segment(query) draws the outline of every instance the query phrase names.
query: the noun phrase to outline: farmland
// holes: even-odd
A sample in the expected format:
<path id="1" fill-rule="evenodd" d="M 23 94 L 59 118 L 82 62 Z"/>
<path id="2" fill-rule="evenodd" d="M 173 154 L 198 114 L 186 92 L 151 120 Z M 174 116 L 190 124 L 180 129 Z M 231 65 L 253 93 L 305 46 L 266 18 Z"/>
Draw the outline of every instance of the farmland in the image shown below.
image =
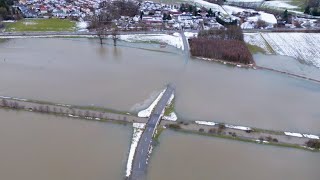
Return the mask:
<path id="1" fill-rule="evenodd" d="M 299 60 L 303 61 L 307 64 L 311 64 L 319 68 L 320 68 L 320 34 L 314 33 L 259 33 L 255 34 L 245 34 L 245 39 L 246 43 L 260 47 L 270 54 L 271 53 L 293 57 Z"/>

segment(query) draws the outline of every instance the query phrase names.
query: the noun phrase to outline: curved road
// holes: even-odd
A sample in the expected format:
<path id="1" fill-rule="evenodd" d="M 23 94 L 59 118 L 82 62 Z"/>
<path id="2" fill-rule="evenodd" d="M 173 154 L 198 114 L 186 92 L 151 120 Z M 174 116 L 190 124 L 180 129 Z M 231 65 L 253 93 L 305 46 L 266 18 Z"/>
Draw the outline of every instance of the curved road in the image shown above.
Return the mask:
<path id="1" fill-rule="evenodd" d="M 131 177 L 130 175 L 129 179 L 132 180 L 145 180 L 146 178 L 146 174 L 149 155 L 149 152 L 152 147 L 152 141 L 157 127 L 160 122 L 164 110 L 170 98 L 174 92 L 174 88 L 172 85 L 168 85 L 168 86 L 162 97 L 157 104 L 148 121 L 146 125 L 146 127 L 139 141 L 135 154 L 133 161 Z"/>

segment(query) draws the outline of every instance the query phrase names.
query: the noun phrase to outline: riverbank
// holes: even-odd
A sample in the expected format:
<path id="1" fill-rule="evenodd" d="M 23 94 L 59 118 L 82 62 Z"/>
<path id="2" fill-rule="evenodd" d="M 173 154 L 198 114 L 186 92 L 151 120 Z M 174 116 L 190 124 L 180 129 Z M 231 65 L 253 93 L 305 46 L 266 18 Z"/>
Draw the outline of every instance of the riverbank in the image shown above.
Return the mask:
<path id="1" fill-rule="evenodd" d="M 269 145 L 291 148 L 295 148 L 315 152 L 320 152 L 320 150 L 307 147 L 306 144 L 309 140 L 319 140 L 319 136 L 315 135 L 300 133 L 295 133 L 289 132 L 268 130 L 241 126 L 228 125 L 223 123 L 216 123 L 212 122 L 200 121 L 187 122 L 181 121 L 176 123 L 168 122 L 163 122 L 160 124 L 164 127 L 175 131 L 194 134 L 214 137 L 232 140 Z"/>
<path id="2" fill-rule="evenodd" d="M 0 96 L 0 107 L 9 109 L 18 110 L 28 111 L 38 113 L 43 113 L 62 116 L 67 116 L 67 117 L 84 119 L 102 121 L 111 121 L 117 123 L 132 123 L 137 122 L 146 123 L 148 119 L 140 118 L 135 115 L 128 112 L 123 112 L 96 106 L 81 106 L 49 102 L 41 101 L 37 100 L 25 99 L 13 97 Z"/>
<path id="3" fill-rule="evenodd" d="M 220 123 L 201 121 L 191 121 L 193 122 L 182 121 L 176 122 L 163 120 L 160 125 L 167 128 L 175 130 L 180 132 L 196 134 L 228 139 L 262 144 L 279 146 L 291 148 L 296 148 L 315 152 L 319 152 L 319 150 L 306 147 L 305 145 L 308 140 L 313 139 L 318 140 L 319 136 L 306 133 L 295 133 L 289 132 L 268 130 L 241 126 L 228 125 Z M 66 116 L 72 118 L 91 120 L 124 124 L 139 123 L 145 123 L 149 120 L 146 118 L 140 118 L 135 115 L 123 112 L 111 112 L 110 110 L 99 107 L 86 107 L 55 103 L 37 101 L 11 97 L 6 97 L 0 96 L 0 107 L 6 109 L 28 111 L 35 113 L 44 113 L 50 115 Z"/>

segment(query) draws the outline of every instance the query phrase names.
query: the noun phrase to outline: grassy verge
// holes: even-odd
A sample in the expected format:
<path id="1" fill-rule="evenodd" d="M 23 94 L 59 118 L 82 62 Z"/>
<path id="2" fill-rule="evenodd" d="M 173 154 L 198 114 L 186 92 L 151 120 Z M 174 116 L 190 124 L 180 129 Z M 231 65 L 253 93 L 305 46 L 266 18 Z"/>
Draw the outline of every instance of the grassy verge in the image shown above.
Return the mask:
<path id="1" fill-rule="evenodd" d="M 191 131 L 177 128 L 175 129 L 171 128 L 171 130 L 173 130 L 179 132 L 190 134 L 194 134 L 199 135 L 213 137 L 226 139 L 230 140 L 234 140 L 244 142 L 251 143 L 268 145 L 281 147 L 290 148 L 294 148 L 298 149 L 303 150 L 314 152 L 320 152 L 320 150 L 315 150 L 309 149 L 302 147 L 299 145 L 294 144 L 278 143 L 268 142 L 270 143 L 261 143 L 254 141 L 256 140 L 247 139 L 239 137 L 233 137 L 228 135 L 212 133 L 213 134 L 209 133 L 196 131 Z"/>
<path id="2" fill-rule="evenodd" d="M 122 111 L 112 110 L 114 109 L 109 109 L 101 107 L 93 106 L 71 106 L 71 108 L 74 108 L 86 110 L 90 110 L 97 111 L 106 112 L 125 115 L 127 114 L 131 114 L 130 113 Z"/>
<path id="3" fill-rule="evenodd" d="M 164 130 L 164 128 L 159 126 L 157 129 L 157 132 L 153 138 L 153 140 L 157 143 L 155 144 L 159 144 L 159 138 L 161 134 Z"/>
<path id="4" fill-rule="evenodd" d="M 253 45 L 246 43 L 247 46 L 249 50 L 252 54 L 261 53 L 265 54 L 266 52 L 263 48 Z"/>
<path id="5" fill-rule="evenodd" d="M 44 105 L 61 106 L 65 106 L 70 108 L 70 109 L 74 108 L 78 109 L 87 110 L 99 111 L 109 113 L 119 114 L 126 115 L 130 114 L 130 113 L 122 111 L 112 110 L 114 109 L 108 109 L 103 107 L 93 106 L 85 106 L 71 105 L 55 103 L 46 101 L 34 100 L 28 99 L 24 101 L 27 102 L 34 103 Z M 12 100 L 14 98 L 12 98 L 8 100 Z"/>
<path id="6" fill-rule="evenodd" d="M 171 102 L 171 104 L 165 108 L 164 116 L 165 114 L 165 116 L 169 116 L 170 114 L 174 112 L 174 102 Z"/>
<path id="7" fill-rule="evenodd" d="M 77 24 L 73 21 L 63 19 L 59 19 L 53 18 L 51 19 L 32 19 L 25 20 L 27 19 L 22 20 L 12 23 L 6 23 L 5 26 L 6 26 L 5 31 L 10 32 L 15 32 L 13 31 L 20 32 L 29 32 L 33 31 L 37 32 L 50 31 L 73 31 L 75 28 L 75 24 Z"/>

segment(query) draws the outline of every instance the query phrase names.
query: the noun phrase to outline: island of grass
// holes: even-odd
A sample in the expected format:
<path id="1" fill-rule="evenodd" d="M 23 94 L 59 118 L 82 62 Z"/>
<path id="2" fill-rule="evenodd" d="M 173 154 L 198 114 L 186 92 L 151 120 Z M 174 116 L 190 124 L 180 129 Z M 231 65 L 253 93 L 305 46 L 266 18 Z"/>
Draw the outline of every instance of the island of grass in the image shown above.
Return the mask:
<path id="1" fill-rule="evenodd" d="M 75 29 L 76 22 L 70 20 L 64 19 L 51 18 L 49 19 L 25 19 L 12 23 L 6 23 L 5 27 L 6 25 L 5 31 L 10 32 L 35 32 L 52 31 L 56 31 L 54 32 L 61 31 L 74 31 Z"/>
<path id="2" fill-rule="evenodd" d="M 172 101 L 165 109 L 164 116 L 170 116 L 170 114 L 174 112 L 174 104 Z"/>

